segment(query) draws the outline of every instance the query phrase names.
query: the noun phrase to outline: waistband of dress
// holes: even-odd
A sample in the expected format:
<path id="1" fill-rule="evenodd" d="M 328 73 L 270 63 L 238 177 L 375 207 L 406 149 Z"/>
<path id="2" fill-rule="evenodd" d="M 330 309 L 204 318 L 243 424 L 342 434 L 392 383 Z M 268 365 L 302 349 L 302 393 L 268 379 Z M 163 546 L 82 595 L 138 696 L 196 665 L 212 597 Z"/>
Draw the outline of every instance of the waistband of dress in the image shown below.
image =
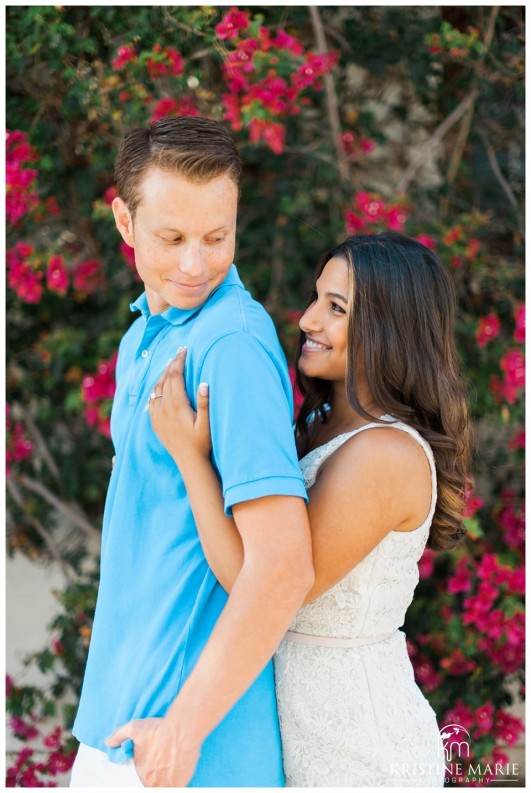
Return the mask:
<path id="1" fill-rule="evenodd" d="M 369 637 L 342 638 L 326 637 L 301 633 L 287 630 L 284 638 L 289 641 L 314 646 L 334 647 L 339 648 L 357 647 L 374 644 L 385 640 L 394 635 L 398 631 L 394 630 L 377 636 Z"/>

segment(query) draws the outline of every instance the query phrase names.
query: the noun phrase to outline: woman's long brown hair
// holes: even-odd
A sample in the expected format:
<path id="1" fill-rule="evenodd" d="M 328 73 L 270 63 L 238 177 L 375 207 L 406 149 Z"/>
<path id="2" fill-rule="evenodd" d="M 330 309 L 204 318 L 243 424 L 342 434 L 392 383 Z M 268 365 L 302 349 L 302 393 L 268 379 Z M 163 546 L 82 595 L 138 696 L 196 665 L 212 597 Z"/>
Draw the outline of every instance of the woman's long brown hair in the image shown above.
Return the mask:
<path id="1" fill-rule="evenodd" d="M 352 408 L 370 421 L 379 421 L 381 417 L 371 415 L 360 405 L 356 379 L 356 362 L 361 359 L 368 389 L 373 400 L 384 412 L 416 429 L 432 447 L 437 471 L 438 495 L 428 546 L 439 551 L 456 546 L 466 532 L 462 519 L 466 487 L 469 476 L 471 435 L 466 389 L 460 375 L 460 365 L 454 338 L 455 290 L 449 272 L 433 251 L 412 238 L 395 232 L 353 236 L 323 256 L 317 269 L 316 281 L 330 258 L 344 258 L 349 268 L 348 358 L 346 378 L 347 399 Z M 319 421 L 327 421 L 327 404 L 333 407 L 331 382 L 315 378 L 308 378 L 297 370 L 297 385 L 305 399 L 295 424 L 305 451 L 311 447 Z M 305 338 L 301 333 L 297 361 Z"/>

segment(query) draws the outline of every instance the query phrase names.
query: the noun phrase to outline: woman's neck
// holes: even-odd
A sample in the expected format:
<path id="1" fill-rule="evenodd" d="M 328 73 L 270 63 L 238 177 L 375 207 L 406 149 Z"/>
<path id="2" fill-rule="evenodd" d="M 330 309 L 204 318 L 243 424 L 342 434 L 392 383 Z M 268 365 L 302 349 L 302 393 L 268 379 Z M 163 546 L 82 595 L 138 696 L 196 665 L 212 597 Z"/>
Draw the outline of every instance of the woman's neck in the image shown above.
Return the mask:
<path id="1" fill-rule="evenodd" d="M 354 410 L 348 402 L 344 380 L 333 384 L 333 393 L 329 418 L 329 425 L 339 428 L 345 427 L 349 429 L 355 429 L 367 423 L 367 417 Z M 379 418 L 383 413 L 366 392 L 365 388 L 361 387 L 359 395 L 361 407 L 375 417 Z"/>

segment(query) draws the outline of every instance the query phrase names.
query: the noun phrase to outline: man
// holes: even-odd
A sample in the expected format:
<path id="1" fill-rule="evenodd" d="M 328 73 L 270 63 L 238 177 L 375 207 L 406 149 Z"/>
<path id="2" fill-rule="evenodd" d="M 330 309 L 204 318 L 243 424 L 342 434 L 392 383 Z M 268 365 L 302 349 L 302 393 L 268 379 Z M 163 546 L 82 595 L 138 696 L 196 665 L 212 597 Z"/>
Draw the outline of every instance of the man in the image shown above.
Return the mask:
<path id="1" fill-rule="evenodd" d="M 241 163 L 236 147 L 222 125 L 200 117 L 167 118 L 124 136 L 116 162 L 117 197 L 112 204 L 116 224 L 125 242 L 134 248 L 137 268 L 146 290 L 131 308 L 142 313 L 121 341 L 117 367 L 117 386 L 111 421 L 116 456 L 104 513 L 100 589 L 80 706 L 73 730 L 81 745 L 72 774 L 72 786 L 283 786 L 283 777 L 271 657 L 313 582 L 310 539 L 303 488 L 291 427 L 291 394 L 285 361 L 270 318 L 244 289 L 233 263 Z M 181 346 L 188 346 L 185 377 L 191 403 L 202 380 L 211 385 L 210 410 L 214 460 L 222 482 L 226 512 L 233 515 L 244 545 L 245 562 L 228 598 L 205 561 L 180 471 L 153 432 L 147 405 L 163 369 Z"/>

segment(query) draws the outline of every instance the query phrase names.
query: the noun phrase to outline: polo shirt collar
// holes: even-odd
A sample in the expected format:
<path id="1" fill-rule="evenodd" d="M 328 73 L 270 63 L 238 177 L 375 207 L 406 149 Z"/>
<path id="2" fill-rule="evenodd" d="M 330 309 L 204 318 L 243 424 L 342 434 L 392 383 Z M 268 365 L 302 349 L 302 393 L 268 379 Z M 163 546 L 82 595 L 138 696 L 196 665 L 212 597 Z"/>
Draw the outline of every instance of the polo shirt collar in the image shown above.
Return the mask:
<path id="1" fill-rule="evenodd" d="M 220 288 L 227 286 L 235 285 L 243 288 L 243 284 L 238 274 L 236 266 L 232 264 L 224 281 L 215 288 L 210 294 L 205 302 L 199 306 L 193 309 L 181 309 L 174 307 L 170 307 L 159 315 L 161 318 L 174 325 L 182 325 L 191 317 L 198 313 L 202 308 Z M 134 303 L 129 304 L 131 312 L 140 311 L 146 320 L 150 318 L 151 314 L 149 308 L 145 290 Z"/>

